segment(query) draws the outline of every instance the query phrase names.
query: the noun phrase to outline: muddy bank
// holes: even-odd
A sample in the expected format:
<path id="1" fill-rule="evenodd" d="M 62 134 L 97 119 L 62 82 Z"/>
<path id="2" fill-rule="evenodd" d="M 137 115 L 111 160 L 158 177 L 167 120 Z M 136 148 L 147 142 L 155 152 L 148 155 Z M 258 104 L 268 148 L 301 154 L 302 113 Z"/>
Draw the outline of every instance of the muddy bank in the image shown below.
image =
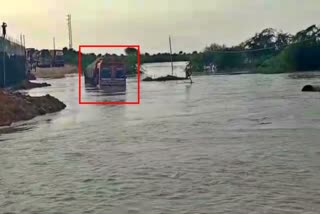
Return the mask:
<path id="1" fill-rule="evenodd" d="M 57 112 L 64 109 L 66 105 L 57 99 L 49 95 L 38 97 L 32 97 L 28 95 L 24 95 L 18 92 L 12 92 L 8 91 L 0 90 L 0 126 L 6 126 L 10 125 L 14 122 L 22 121 L 24 120 L 28 120 L 40 115 Z"/>
<path id="2" fill-rule="evenodd" d="M 36 78 L 34 74 L 30 73 L 28 73 L 27 76 L 27 80 L 36 80 Z"/>
<path id="3" fill-rule="evenodd" d="M 59 67 L 45 68 L 41 68 L 37 67 L 36 70 L 37 71 L 32 71 L 32 74 L 37 78 L 41 78 L 56 79 L 63 78 L 67 75 L 70 74 L 74 74 L 78 73 L 78 69 L 77 66 L 69 65 L 65 65 L 64 67 Z"/>
<path id="4" fill-rule="evenodd" d="M 27 80 L 26 80 L 24 81 L 23 81 L 19 84 L 12 87 L 13 90 L 26 90 L 36 88 L 46 87 L 51 86 L 50 84 L 43 82 L 45 83 L 41 83 L 31 82 Z"/>
<path id="5" fill-rule="evenodd" d="M 180 80 L 188 80 L 188 78 L 182 77 L 178 77 L 170 75 L 167 75 L 167 76 L 155 78 L 147 77 L 142 80 L 143 81 L 173 81 L 177 80 L 175 81 Z"/>

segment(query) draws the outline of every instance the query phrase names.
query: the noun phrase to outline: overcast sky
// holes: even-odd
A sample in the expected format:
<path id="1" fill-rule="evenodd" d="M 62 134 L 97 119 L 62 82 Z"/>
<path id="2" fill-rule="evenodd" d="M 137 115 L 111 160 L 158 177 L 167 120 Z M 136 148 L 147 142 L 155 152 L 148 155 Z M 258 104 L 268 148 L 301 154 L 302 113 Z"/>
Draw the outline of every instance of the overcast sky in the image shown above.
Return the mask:
<path id="1" fill-rule="evenodd" d="M 156 53 L 161 52 L 168 52 L 168 35 L 172 34 L 173 52 L 183 51 L 188 52 L 195 50 L 201 50 L 210 43 L 217 43 L 231 45 L 238 44 L 266 27 L 271 27 L 294 33 L 313 24 L 320 24 L 320 0 L 90 0 L 0 0 L 0 21 L 6 21 L 8 25 L 8 35 L 18 38 L 20 33 L 25 33 L 27 47 L 44 48 L 52 48 L 52 37 L 56 37 L 56 45 L 59 49 L 68 45 L 68 36 L 66 14 L 70 13 L 72 17 L 73 39 L 73 46 L 76 50 L 79 44 L 140 44 L 142 52 Z"/>

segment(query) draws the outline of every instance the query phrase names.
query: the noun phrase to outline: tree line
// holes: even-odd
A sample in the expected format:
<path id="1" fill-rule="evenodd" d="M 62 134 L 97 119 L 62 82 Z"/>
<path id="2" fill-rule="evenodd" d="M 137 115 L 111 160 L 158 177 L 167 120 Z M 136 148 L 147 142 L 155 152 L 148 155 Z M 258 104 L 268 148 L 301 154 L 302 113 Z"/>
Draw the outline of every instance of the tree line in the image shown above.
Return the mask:
<path id="1" fill-rule="evenodd" d="M 194 72 L 203 72 L 203 67 L 213 63 L 218 69 L 218 71 L 231 72 L 234 70 L 244 69 L 252 72 L 265 73 L 276 73 L 297 71 L 320 70 L 320 42 L 320 28 L 315 25 L 313 25 L 293 35 L 270 28 L 268 28 L 259 33 L 257 33 L 252 37 L 236 46 L 228 47 L 225 45 L 213 44 L 205 48 L 204 51 L 198 54 L 191 56 L 189 66 Z"/>
<path id="2" fill-rule="evenodd" d="M 132 73 L 136 73 L 137 55 L 137 50 L 134 48 L 127 48 L 124 50 L 124 54 L 108 54 L 108 53 L 104 55 L 100 54 L 90 53 L 89 54 L 83 53 L 81 55 L 81 59 L 82 69 L 84 69 L 93 62 L 99 57 L 108 58 L 106 57 L 112 56 L 116 60 L 121 60 L 128 64 L 128 72 L 134 74 Z M 162 53 L 154 54 L 144 53 L 140 55 L 140 64 L 146 63 L 165 62 L 169 62 L 171 59 L 170 53 Z M 69 49 L 65 47 L 63 50 L 65 62 L 68 64 L 78 65 L 78 51 L 73 49 Z M 173 61 L 189 61 L 192 54 L 180 51 L 180 52 L 172 55 Z M 197 52 L 192 53 L 197 55 Z"/>
<path id="3" fill-rule="evenodd" d="M 186 53 L 181 51 L 172 55 L 172 61 L 189 61 L 188 67 L 194 72 L 203 72 L 205 66 L 214 64 L 219 72 L 231 72 L 235 70 L 248 70 L 252 72 L 267 73 L 275 73 L 295 71 L 320 70 L 320 28 L 315 25 L 311 26 L 293 35 L 271 28 L 265 29 L 238 45 L 230 47 L 214 43 L 206 47 L 200 52 L 195 51 L 191 53 Z M 113 54 L 97 55 L 93 53 L 87 54 L 82 53 L 82 68 L 86 68 L 91 63 L 98 57 L 113 56 L 125 60 L 129 67 L 129 73 L 136 73 L 137 50 L 133 48 L 126 48 L 124 54 L 117 55 Z M 140 56 L 141 63 L 170 62 L 171 58 L 170 53 L 159 53 L 155 54 L 143 53 Z M 74 64 L 78 64 L 78 52 L 72 49 L 63 48 L 66 63 Z"/>

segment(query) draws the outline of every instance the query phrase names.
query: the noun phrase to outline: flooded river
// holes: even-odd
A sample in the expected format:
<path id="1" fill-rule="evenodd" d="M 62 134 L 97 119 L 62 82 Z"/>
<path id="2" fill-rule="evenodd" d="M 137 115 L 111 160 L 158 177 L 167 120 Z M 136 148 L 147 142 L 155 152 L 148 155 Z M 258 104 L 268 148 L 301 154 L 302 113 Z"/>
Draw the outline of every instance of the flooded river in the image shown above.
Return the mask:
<path id="1" fill-rule="evenodd" d="M 302 86 L 311 83 L 320 83 L 320 79 L 292 79 L 285 75 L 255 75 L 215 76 L 202 76 L 192 77 L 195 83 L 191 85 L 184 82 L 141 82 L 141 105 L 106 106 L 102 105 L 78 105 L 78 77 L 47 81 L 52 87 L 30 90 L 31 95 L 50 94 L 65 102 L 67 108 L 59 113 L 38 117 L 33 120 L 16 124 L 14 128 L 1 130 L 0 141 L 0 213 L 64 213 L 72 214 L 89 213 L 102 214 L 135 213 L 149 214 L 183 213 L 198 214 L 224 213 L 298 213 L 319 213 L 320 207 L 320 93 L 300 93 Z M 128 79 L 127 94 L 114 99 L 135 101 L 137 85 L 135 79 Z M 149 75 L 156 75 L 160 72 L 170 73 L 170 64 L 146 65 Z M 107 99 L 103 93 L 83 89 L 83 99 L 100 100 Z"/>

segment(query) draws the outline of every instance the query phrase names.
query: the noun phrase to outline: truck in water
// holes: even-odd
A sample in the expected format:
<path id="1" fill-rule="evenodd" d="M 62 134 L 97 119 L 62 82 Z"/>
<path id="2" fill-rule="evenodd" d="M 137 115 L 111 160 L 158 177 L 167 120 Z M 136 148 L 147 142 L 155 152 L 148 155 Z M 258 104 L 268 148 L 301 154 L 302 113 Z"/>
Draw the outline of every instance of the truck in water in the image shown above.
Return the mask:
<path id="1" fill-rule="evenodd" d="M 109 58 L 103 57 L 105 58 L 99 58 L 92 63 L 92 64 L 87 67 L 84 72 L 85 82 L 87 84 L 101 88 L 126 88 L 127 71 L 126 64 L 121 60 L 117 60 L 114 58 Z"/>
<path id="2" fill-rule="evenodd" d="M 64 55 L 62 50 L 50 50 L 50 54 L 52 59 L 52 67 L 63 67 L 64 65 Z"/>

